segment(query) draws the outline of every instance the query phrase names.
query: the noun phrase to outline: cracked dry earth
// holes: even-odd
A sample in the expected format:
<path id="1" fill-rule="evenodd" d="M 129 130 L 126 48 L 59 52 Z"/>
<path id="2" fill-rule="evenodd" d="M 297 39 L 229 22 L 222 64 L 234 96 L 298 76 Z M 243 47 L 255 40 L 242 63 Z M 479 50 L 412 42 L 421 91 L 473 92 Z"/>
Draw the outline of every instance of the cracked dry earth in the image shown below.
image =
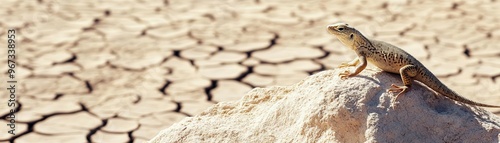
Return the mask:
<path id="1" fill-rule="evenodd" d="M 326 32 L 326 25 L 340 21 L 347 22 L 369 37 L 395 44 L 417 57 L 447 85 L 465 97 L 479 102 L 498 105 L 500 101 L 500 16 L 500 2 L 493 0 L 467 1 L 463 0 L 447 1 L 425 1 L 403 0 L 379 1 L 327 1 L 315 0 L 304 2 L 288 0 L 280 0 L 271 2 L 258 0 L 230 1 L 149 0 L 101 1 L 32 0 L 22 1 L 5 0 L 0 7 L 1 46 L 6 46 L 7 28 L 15 28 L 18 43 L 17 54 L 18 101 L 20 105 L 16 114 L 16 137 L 6 133 L 7 126 L 1 125 L 0 142 L 30 143 L 35 142 L 131 142 L 136 143 L 148 141 L 158 132 L 185 117 L 196 115 L 217 102 L 237 100 L 246 92 L 255 87 L 292 84 L 316 72 L 333 68 L 356 56 Z M 6 116 L 9 111 L 7 105 L 6 76 L 2 76 L 0 124 L 7 124 Z M 6 58 L 0 58 L 0 70 L 6 75 Z M 5 47 L 0 53 L 3 57 L 8 53 Z M 487 109 L 499 115 L 499 109 Z"/>

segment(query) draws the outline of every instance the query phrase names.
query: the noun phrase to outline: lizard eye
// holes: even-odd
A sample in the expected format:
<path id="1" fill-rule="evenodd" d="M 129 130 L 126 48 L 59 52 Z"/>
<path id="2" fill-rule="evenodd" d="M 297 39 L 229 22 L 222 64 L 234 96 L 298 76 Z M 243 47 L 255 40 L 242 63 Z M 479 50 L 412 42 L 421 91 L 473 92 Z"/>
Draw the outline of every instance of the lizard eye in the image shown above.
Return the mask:
<path id="1" fill-rule="evenodd" d="M 339 31 L 341 31 L 345 29 L 341 27 L 342 28 L 338 28 Z"/>

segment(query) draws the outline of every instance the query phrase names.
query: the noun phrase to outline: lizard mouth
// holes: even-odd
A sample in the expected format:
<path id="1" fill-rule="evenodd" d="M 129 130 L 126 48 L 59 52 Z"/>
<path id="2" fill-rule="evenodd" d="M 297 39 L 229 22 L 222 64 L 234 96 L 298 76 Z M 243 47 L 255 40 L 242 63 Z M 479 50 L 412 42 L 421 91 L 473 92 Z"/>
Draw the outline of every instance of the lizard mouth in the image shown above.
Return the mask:
<path id="1" fill-rule="evenodd" d="M 334 25 L 328 25 L 327 27 L 327 31 L 331 34 L 335 34 L 335 35 L 339 32 L 336 30 L 336 26 Z"/>
<path id="2" fill-rule="evenodd" d="M 332 24 L 327 26 L 327 30 L 330 34 L 334 34 L 337 35 L 342 33 L 346 33 L 344 32 L 349 29 L 349 28 L 348 24 L 344 23 L 335 23 L 337 24 Z"/>

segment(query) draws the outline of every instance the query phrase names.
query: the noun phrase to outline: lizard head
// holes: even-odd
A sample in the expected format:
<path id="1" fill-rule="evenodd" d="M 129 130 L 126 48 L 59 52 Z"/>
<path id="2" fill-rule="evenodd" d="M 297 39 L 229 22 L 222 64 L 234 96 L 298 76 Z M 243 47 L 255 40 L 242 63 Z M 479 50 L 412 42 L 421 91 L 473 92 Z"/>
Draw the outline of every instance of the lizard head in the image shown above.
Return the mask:
<path id="1" fill-rule="evenodd" d="M 328 25 L 327 27 L 327 31 L 331 34 L 335 35 L 342 43 L 352 49 L 355 43 L 355 39 L 360 38 L 362 37 L 357 37 L 360 35 L 358 31 L 355 29 L 349 26 L 345 23 L 335 23 L 337 24 Z"/>

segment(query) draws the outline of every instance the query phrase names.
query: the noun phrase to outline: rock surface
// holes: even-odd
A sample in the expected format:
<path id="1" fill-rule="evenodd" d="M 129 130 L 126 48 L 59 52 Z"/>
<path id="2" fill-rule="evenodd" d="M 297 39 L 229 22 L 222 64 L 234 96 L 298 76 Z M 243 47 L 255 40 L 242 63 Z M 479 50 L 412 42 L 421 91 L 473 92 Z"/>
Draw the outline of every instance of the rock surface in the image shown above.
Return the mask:
<path id="1" fill-rule="evenodd" d="M 390 102 L 395 94 L 385 91 L 392 83 L 401 84 L 399 76 L 371 69 L 366 69 L 359 75 L 342 81 L 337 75 L 345 69 L 324 71 L 309 77 L 299 83 L 289 86 L 278 86 L 253 89 L 240 100 L 231 102 L 221 102 L 209 108 L 197 116 L 188 117 L 164 130 L 151 140 L 152 143 L 178 142 L 409 142 L 500 142 L 500 118 L 493 114 L 480 108 L 456 102 L 442 96 L 435 96 L 435 93 L 416 83 L 411 90 L 399 98 L 397 104 L 392 107 Z"/>

